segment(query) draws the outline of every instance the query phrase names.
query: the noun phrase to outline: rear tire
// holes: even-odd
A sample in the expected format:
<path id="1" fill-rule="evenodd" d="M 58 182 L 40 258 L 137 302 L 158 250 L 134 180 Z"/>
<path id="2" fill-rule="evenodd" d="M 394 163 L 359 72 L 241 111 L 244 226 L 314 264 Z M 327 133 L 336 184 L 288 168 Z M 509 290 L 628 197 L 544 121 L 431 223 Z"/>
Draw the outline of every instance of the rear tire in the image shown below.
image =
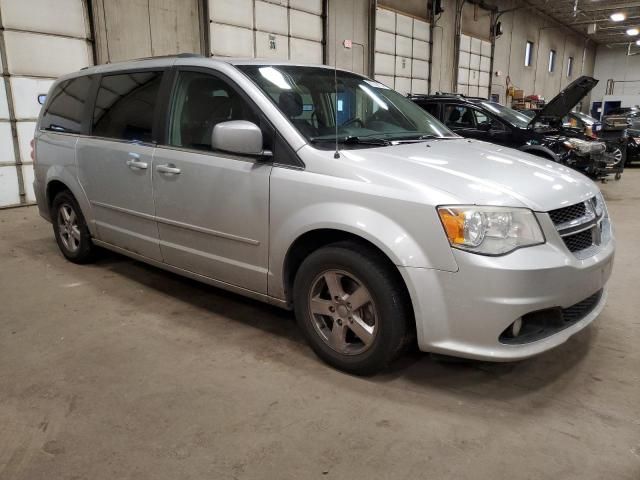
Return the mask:
<path id="1" fill-rule="evenodd" d="M 296 275 L 293 288 L 296 317 L 299 325 L 315 353 L 328 364 L 340 370 L 357 375 L 371 375 L 385 368 L 402 353 L 411 336 L 413 316 L 410 301 L 397 271 L 380 257 L 379 252 L 353 242 L 341 242 L 321 248 L 309 255 L 303 262 Z"/>
<path id="2" fill-rule="evenodd" d="M 79 206 L 76 200 L 70 191 L 66 190 L 57 194 L 53 201 L 51 211 L 51 216 L 55 238 L 60 250 L 67 260 L 79 264 L 89 263 L 94 259 L 96 248 L 91 239 L 90 233 L 87 227 L 85 219 Z"/>

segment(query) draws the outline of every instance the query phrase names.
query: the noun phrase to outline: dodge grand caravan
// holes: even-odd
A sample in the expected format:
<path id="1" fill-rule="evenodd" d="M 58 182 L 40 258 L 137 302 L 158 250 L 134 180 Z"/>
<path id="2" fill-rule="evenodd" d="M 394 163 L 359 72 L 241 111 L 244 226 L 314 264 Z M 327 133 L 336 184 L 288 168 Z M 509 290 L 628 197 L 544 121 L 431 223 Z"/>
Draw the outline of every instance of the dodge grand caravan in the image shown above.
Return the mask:
<path id="1" fill-rule="evenodd" d="M 605 202 L 594 182 L 564 166 L 515 150 L 457 136 L 407 98 L 381 84 L 358 75 L 321 66 L 181 56 L 91 67 L 61 78 L 52 85 L 35 131 L 35 190 L 41 215 L 51 222 L 61 253 L 72 262 L 88 263 L 99 246 L 224 289 L 294 310 L 300 327 L 315 352 L 329 364 L 352 373 L 369 374 L 384 368 L 411 342 L 417 342 L 421 350 L 476 359 L 507 361 L 526 358 L 555 347 L 592 322 L 604 307 L 614 252 L 614 240 Z"/>

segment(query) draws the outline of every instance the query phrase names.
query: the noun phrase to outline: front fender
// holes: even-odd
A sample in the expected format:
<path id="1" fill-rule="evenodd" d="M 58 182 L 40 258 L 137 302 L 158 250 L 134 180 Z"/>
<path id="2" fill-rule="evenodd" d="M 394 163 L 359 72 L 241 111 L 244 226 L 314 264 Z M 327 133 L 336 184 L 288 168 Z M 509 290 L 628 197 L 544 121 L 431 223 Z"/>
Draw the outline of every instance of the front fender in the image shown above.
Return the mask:
<path id="1" fill-rule="evenodd" d="M 540 145 L 526 145 L 519 148 L 521 151 L 532 154 L 538 156 L 544 156 L 551 159 L 556 162 L 560 163 L 560 156 L 547 147 Z"/>
<path id="2" fill-rule="evenodd" d="M 398 223 L 391 218 L 377 211 L 361 206 L 338 202 L 324 202 L 304 207 L 285 217 L 280 225 L 272 225 L 269 267 L 271 278 L 269 282 L 269 294 L 278 298 L 284 298 L 284 270 L 285 259 L 291 245 L 301 236 L 314 230 L 329 229 L 347 232 L 363 239 L 376 246 L 397 266 L 410 267 L 436 268 L 451 271 L 457 271 L 457 266 L 441 226 L 432 233 L 432 238 L 425 238 L 421 243 Z M 425 245 L 429 245 L 429 251 L 425 250 Z"/>

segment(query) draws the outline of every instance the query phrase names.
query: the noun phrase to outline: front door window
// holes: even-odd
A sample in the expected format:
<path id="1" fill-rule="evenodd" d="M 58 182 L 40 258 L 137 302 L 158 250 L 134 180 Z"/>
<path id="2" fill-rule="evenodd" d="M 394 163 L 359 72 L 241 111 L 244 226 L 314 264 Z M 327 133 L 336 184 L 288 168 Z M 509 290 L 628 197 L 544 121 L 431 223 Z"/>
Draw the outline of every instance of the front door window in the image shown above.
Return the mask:
<path id="1" fill-rule="evenodd" d="M 247 120 L 259 125 L 259 119 L 251 107 L 238 92 L 222 79 L 205 73 L 186 71 L 179 73 L 178 81 L 172 107 L 168 141 L 169 145 L 198 150 L 211 150 L 211 135 L 216 124 L 233 120 Z"/>

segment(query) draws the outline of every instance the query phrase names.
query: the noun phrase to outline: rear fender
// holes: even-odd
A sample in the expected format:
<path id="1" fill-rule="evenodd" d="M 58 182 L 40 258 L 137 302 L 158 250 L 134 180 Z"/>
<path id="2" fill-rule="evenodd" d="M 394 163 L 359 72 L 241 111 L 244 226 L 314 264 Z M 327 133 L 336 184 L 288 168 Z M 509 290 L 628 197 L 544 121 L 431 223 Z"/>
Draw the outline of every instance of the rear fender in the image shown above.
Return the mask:
<path id="1" fill-rule="evenodd" d="M 53 200 L 48 193 L 51 182 L 56 181 L 60 182 L 66 186 L 73 195 L 77 201 L 87 224 L 87 226 L 92 236 L 98 236 L 92 209 L 85 192 L 75 176 L 71 173 L 69 169 L 61 165 L 52 165 L 47 171 L 45 183 L 47 195 L 46 201 L 49 206 Z"/>

